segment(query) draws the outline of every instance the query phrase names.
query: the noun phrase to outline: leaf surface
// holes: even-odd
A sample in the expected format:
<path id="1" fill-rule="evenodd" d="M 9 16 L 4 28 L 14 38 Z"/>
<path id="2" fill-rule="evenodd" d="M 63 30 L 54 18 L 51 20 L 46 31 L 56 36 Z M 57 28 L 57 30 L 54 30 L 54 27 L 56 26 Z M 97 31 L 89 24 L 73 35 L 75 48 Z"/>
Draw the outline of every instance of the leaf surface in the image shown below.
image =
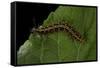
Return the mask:
<path id="1" fill-rule="evenodd" d="M 43 27 L 50 26 L 48 25 L 59 23 L 63 23 L 63 20 L 72 25 L 75 29 L 77 31 L 84 37 L 85 41 L 85 43 L 83 44 L 76 40 L 71 37 L 71 36 L 68 32 L 62 31 L 57 32 L 49 33 L 45 35 L 36 33 L 30 34 L 29 38 L 20 48 L 17 54 L 18 56 L 18 64 L 31 64 L 48 63 L 65 62 L 78 61 L 95 60 L 96 60 L 96 8 L 90 7 L 79 7 L 63 6 L 59 6 L 56 10 L 55 12 L 51 12 L 46 20 L 45 19 L 42 25 Z"/>

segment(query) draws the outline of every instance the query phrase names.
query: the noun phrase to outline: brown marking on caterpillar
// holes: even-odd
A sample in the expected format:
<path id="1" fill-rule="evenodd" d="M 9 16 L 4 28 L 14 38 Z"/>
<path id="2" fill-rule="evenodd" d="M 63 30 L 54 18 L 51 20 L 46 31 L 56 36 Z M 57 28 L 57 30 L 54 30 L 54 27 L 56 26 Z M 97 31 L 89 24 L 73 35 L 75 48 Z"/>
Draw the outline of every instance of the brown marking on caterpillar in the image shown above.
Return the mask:
<path id="1" fill-rule="evenodd" d="M 63 31 L 67 32 L 75 39 L 81 42 L 84 42 L 84 40 L 82 36 L 81 37 L 80 33 L 75 30 L 72 26 L 67 23 L 61 23 L 63 24 L 59 23 L 61 24 L 54 24 L 46 27 L 36 28 L 38 29 L 33 28 L 31 32 L 37 32 L 43 34 L 45 34 L 50 33 L 55 31 L 55 32 L 59 31 Z"/>

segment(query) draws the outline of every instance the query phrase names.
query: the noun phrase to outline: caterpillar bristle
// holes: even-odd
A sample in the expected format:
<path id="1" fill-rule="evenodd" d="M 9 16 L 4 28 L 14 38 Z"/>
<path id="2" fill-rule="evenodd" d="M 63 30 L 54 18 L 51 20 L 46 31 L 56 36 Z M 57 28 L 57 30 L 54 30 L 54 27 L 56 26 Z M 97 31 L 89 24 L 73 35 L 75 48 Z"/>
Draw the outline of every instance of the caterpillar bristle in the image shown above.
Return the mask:
<path id="1" fill-rule="evenodd" d="M 62 22 L 64 23 L 58 23 L 51 25 L 45 27 L 41 26 L 37 29 L 33 28 L 32 31 L 33 32 L 37 32 L 41 34 L 46 34 L 54 32 L 63 31 L 63 32 L 67 32 L 75 39 L 81 42 L 83 41 L 83 39 L 79 32 L 77 31 L 68 23 Z"/>

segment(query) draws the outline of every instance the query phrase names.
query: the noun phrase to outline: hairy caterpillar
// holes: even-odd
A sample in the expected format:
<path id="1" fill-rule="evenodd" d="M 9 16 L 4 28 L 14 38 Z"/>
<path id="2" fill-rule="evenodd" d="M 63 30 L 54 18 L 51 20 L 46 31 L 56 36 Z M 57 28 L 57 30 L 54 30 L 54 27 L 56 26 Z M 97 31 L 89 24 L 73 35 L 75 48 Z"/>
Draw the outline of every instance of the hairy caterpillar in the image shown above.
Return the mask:
<path id="1" fill-rule="evenodd" d="M 61 24 L 56 24 L 50 25 L 46 27 L 40 27 L 36 29 L 37 28 L 33 28 L 31 32 L 33 33 L 34 32 L 45 34 L 50 33 L 55 31 L 55 32 L 59 31 L 63 31 L 67 32 L 75 39 L 81 42 L 85 41 L 84 40 L 82 36 L 81 36 L 79 32 L 78 32 L 71 26 L 67 23 L 59 23 Z"/>

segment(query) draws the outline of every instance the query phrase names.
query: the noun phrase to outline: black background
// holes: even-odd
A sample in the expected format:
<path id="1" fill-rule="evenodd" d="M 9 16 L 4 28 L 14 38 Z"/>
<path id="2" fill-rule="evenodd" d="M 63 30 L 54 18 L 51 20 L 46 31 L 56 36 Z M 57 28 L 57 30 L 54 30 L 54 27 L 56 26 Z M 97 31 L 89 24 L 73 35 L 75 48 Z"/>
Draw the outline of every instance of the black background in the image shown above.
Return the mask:
<path id="1" fill-rule="evenodd" d="M 16 5 L 16 45 L 17 51 L 21 45 L 26 41 L 24 40 L 27 40 L 30 34 L 31 29 L 34 27 L 36 27 L 36 28 L 43 23 L 43 22 L 48 16 L 51 11 L 55 11 L 57 9 L 58 5 L 50 4 L 35 3 L 29 3 L 21 2 L 17 2 Z"/>

